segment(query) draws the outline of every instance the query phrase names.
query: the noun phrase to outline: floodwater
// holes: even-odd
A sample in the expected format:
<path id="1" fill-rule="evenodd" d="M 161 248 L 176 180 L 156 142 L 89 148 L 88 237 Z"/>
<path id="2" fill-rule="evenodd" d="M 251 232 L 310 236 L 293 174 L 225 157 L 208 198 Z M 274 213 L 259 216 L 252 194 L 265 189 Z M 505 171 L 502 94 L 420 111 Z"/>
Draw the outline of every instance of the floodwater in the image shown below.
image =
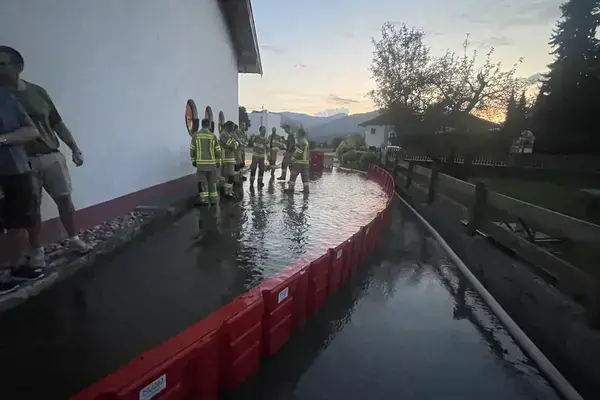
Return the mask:
<path id="1" fill-rule="evenodd" d="M 283 182 L 269 182 L 269 176 L 265 174 L 265 188 L 250 190 L 246 181 L 242 200 L 236 203 L 223 202 L 221 206 L 193 210 L 169 227 L 129 247 L 104 264 L 83 271 L 71 279 L 57 285 L 21 306 L 0 315 L 0 382 L 3 392 L 0 398 L 13 399 L 29 398 L 63 399 L 114 371 L 142 352 L 159 344 L 195 323 L 246 290 L 277 272 L 301 255 L 319 255 L 327 249 L 341 243 L 373 218 L 385 205 L 385 195 L 378 185 L 360 175 L 334 171 L 313 178 L 310 195 L 283 193 Z M 298 180 L 297 191 L 302 187 Z"/>
<path id="2" fill-rule="evenodd" d="M 230 397 L 234 399 L 293 399 L 297 400 L 352 399 L 404 399 L 490 399 L 538 399 L 551 400 L 560 398 L 530 359 L 523 353 L 501 324 L 448 258 L 437 242 L 425 234 L 423 228 L 410 211 L 399 206 L 393 212 L 391 227 L 379 249 L 371 256 L 366 265 L 361 267 L 302 329 L 296 332 L 278 354 L 266 362 L 260 373 L 245 384 Z"/>

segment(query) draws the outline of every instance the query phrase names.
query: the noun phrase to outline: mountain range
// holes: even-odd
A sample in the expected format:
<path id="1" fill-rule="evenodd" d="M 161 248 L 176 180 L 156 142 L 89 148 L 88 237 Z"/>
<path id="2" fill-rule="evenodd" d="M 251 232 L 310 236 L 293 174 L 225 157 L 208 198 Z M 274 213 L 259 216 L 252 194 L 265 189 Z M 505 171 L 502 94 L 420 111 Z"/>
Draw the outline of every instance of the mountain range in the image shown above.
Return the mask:
<path id="1" fill-rule="evenodd" d="M 278 112 L 277 114 L 281 115 L 282 119 L 281 123 L 296 126 L 303 126 L 308 132 L 309 139 L 319 142 L 329 141 L 336 137 L 344 137 L 356 133 L 362 133 L 364 130 L 357 125 L 379 115 L 378 111 L 373 112 L 353 114 L 338 113 L 327 117 L 319 116 L 313 116 L 306 114 L 290 112 Z"/>

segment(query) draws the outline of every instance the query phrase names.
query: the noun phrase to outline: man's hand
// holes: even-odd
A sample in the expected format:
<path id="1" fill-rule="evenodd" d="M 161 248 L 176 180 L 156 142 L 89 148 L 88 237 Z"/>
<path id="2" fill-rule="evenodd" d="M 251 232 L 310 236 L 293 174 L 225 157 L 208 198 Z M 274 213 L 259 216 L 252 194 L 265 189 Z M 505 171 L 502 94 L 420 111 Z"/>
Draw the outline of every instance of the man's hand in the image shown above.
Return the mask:
<path id="1" fill-rule="evenodd" d="M 73 151 L 72 156 L 72 160 L 74 164 L 78 167 L 82 166 L 84 162 L 83 156 L 81 152 L 82 151 Z"/>

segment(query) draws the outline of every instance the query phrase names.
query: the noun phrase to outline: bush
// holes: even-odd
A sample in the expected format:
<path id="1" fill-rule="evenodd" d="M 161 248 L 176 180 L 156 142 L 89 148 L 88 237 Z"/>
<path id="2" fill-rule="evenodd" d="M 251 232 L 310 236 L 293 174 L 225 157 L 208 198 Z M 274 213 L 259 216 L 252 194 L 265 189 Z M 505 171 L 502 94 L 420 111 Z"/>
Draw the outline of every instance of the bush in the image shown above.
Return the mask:
<path id="1" fill-rule="evenodd" d="M 360 163 L 363 168 L 367 168 L 369 164 L 378 164 L 379 162 L 379 158 L 376 153 L 370 152 L 361 152 L 363 153 L 360 157 Z"/>
<path id="2" fill-rule="evenodd" d="M 362 153 L 361 151 L 353 150 L 349 150 L 342 154 L 342 156 L 341 160 L 343 163 L 356 162 L 360 161 L 361 157 L 362 157 Z"/>
<path id="3" fill-rule="evenodd" d="M 366 150 L 364 139 L 361 135 L 352 135 L 342 141 L 336 149 L 336 153 L 339 160 L 343 161 L 343 155 L 347 152 L 355 150 L 356 151 L 362 151 Z M 355 160 L 359 162 L 359 159 Z"/>

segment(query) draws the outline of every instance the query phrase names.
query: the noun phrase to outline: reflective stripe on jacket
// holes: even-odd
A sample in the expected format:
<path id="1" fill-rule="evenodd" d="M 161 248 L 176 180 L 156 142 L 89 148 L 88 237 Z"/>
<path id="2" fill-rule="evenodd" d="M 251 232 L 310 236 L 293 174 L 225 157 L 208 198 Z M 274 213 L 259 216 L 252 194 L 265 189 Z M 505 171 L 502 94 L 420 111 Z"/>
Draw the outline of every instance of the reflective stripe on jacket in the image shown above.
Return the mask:
<path id="1" fill-rule="evenodd" d="M 303 137 L 296 145 L 296 149 L 293 158 L 294 162 L 298 164 L 309 164 L 309 143 L 307 139 Z"/>
<path id="2" fill-rule="evenodd" d="M 232 134 L 228 132 L 223 132 L 220 136 L 219 140 L 222 152 L 222 159 L 223 163 L 234 164 L 236 160 L 235 159 L 235 151 L 239 145 Z"/>
<path id="3" fill-rule="evenodd" d="M 220 160 L 221 156 L 221 150 L 215 135 L 205 128 L 204 128 L 193 135 L 190 146 L 190 157 L 192 161 L 196 163 L 196 165 L 205 165 L 216 164 L 217 160 Z"/>
<path id="4" fill-rule="evenodd" d="M 266 149 L 268 145 L 268 140 L 266 136 L 265 136 L 258 135 L 253 137 L 253 155 L 260 158 L 264 158 L 266 153 Z"/>

